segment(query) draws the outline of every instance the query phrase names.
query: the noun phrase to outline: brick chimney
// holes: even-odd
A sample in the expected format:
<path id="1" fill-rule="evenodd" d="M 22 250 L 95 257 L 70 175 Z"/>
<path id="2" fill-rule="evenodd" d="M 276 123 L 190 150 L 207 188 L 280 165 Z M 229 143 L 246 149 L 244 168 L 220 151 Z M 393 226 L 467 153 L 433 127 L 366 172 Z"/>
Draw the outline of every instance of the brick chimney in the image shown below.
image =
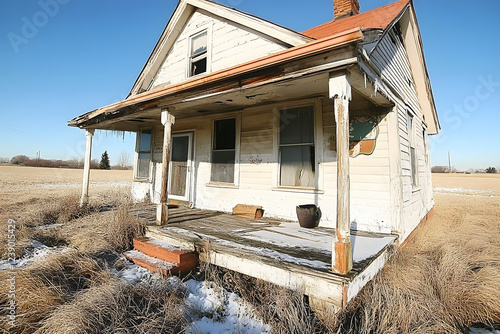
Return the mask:
<path id="1" fill-rule="evenodd" d="M 334 0 L 334 18 L 337 19 L 348 16 L 352 16 L 358 14 L 359 14 L 359 10 L 360 6 L 358 0 Z"/>

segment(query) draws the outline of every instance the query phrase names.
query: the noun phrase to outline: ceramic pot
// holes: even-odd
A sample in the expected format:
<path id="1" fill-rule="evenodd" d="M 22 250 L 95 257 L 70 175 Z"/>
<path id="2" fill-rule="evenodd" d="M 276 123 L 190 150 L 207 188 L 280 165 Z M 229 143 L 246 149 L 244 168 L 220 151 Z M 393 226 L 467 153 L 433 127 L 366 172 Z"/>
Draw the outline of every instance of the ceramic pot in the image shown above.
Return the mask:
<path id="1" fill-rule="evenodd" d="M 307 205 L 297 205 L 296 210 L 297 216 L 300 226 L 304 228 L 313 228 L 317 227 L 322 216 L 320 208 L 313 204 L 309 204 Z"/>

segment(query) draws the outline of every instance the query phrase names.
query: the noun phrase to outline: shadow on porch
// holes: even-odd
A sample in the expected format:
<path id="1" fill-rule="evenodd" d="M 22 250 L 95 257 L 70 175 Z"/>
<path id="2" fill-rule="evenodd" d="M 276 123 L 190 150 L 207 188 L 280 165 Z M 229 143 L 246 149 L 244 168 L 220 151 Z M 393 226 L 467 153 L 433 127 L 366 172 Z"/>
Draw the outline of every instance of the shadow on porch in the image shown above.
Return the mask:
<path id="1" fill-rule="evenodd" d="M 353 269 L 345 276 L 334 274 L 331 270 L 332 244 L 336 229 L 320 227 L 309 229 L 301 228 L 298 223 L 268 218 L 250 219 L 218 212 L 181 207 L 169 209 L 169 224 L 165 226 L 156 226 L 155 205 L 134 209 L 136 215 L 148 221 L 148 229 L 147 236 L 167 241 L 187 249 L 197 251 L 202 261 L 207 262 L 293 289 L 299 289 L 311 298 L 330 303 L 339 308 L 346 305 L 383 266 L 386 261 L 397 238 L 396 236 L 352 231 L 351 239 L 353 250 Z"/>

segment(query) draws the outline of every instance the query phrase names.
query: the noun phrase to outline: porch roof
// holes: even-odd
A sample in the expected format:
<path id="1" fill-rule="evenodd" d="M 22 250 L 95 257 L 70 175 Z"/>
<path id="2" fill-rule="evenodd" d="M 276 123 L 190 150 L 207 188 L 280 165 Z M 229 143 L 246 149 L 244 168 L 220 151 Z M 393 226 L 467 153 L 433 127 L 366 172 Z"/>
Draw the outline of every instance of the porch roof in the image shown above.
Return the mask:
<path id="1" fill-rule="evenodd" d="M 230 79 L 237 79 L 242 76 L 257 73 L 275 66 L 279 66 L 286 63 L 310 57 L 340 48 L 363 40 L 363 34 L 359 28 L 354 28 L 298 46 L 236 66 L 200 76 L 184 82 L 166 87 L 149 91 L 132 96 L 124 100 L 89 112 L 74 118 L 68 122 L 68 125 L 83 128 L 91 127 L 99 122 L 99 118 L 109 115 L 114 115 L 128 110 L 138 111 L 159 106 L 154 102 L 164 98 L 178 94 L 191 91 L 198 89 Z M 260 79 L 271 79 L 272 75 L 260 73 Z M 247 83 L 253 83 L 247 77 Z M 239 81 L 240 88 L 243 83 Z"/>

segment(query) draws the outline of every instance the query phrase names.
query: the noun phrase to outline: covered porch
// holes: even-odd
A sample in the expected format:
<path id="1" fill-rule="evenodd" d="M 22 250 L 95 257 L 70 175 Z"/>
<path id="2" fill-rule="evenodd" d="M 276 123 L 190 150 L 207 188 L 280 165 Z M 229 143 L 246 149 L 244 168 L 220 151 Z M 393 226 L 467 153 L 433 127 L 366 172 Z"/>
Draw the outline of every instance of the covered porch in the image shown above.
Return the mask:
<path id="1" fill-rule="evenodd" d="M 176 213 L 168 209 L 173 133 L 177 131 L 191 131 L 192 122 L 210 123 L 214 117 L 226 117 L 237 114 L 236 123 L 246 124 L 244 118 L 256 106 L 268 109 L 268 127 L 265 133 L 260 132 L 260 139 L 268 143 L 265 165 L 271 176 L 265 190 L 243 186 L 238 181 L 241 166 L 253 168 L 262 162 L 243 161 L 243 145 L 251 149 L 250 153 L 260 154 L 261 147 L 250 138 L 246 141 L 236 132 L 234 171 L 235 180 L 229 184 L 213 183 L 210 177 L 210 166 L 213 162 L 211 129 L 202 124 L 193 133 L 198 138 L 193 146 L 197 151 L 192 170 L 193 193 L 196 200 L 188 200 L 196 208 L 201 200 L 205 201 L 201 207 L 209 207 L 206 203 L 216 200 L 213 189 L 220 190 L 226 200 L 226 207 L 234 199 L 241 203 L 247 200 L 244 195 L 253 191 L 252 199 L 269 202 L 285 198 L 304 196 L 314 199 L 315 204 L 337 209 L 330 210 L 336 229 L 323 229 L 307 247 L 315 250 L 310 260 L 319 267 L 299 266 L 296 271 L 301 272 L 299 281 L 311 281 L 305 285 L 314 290 L 315 275 L 326 275 L 327 281 L 354 282 L 356 277 L 367 277 L 371 275 L 355 275 L 363 271 L 366 258 L 356 258 L 355 250 L 365 248 L 359 242 L 363 237 L 351 236 L 350 120 L 353 115 L 372 116 L 379 122 L 389 112 L 394 103 L 379 89 L 385 85 L 376 74 L 363 64 L 356 49 L 346 44 L 346 40 L 359 41 L 359 31 L 353 30 L 341 36 L 332 37 L 330 42 L 336 47 L 314 43 L 301 51 L 300 56 L 295 55 L 293 49 L 250 63 L 245 67 L 232 68 L 193 79 L 185 83 L 139 94 L 120 102 L 83 115 L 71 121 L 70 125 L 87 129 L 87 149 L 82 196 L 82 206 L 88 199 L 88 169 L 94 129 L 101 129 L 139 132 L 146 128 L 162 128 L 162 140 L 149 147 L 149 166 L 158 166 L 143 183 L 156 189 L 159 198 L 154 219 L 158 227 L 150 229 L 151 233 L 158 231 L 165 238 L 179 222 L 185 212 Z M 280 108 L 304 103 L 314 104 L 314 131 L 311 186 L 306 187 L 282 187 L 278 176 L 280 159 L 279 150 Z M 206 225 L 214 224 L 215 230 L 210 230 L 213 244 L 206 253 L 206 261 L 238 271 L 246 271 L 250 268 L 265 267 L 270 259 L 245 264 L 228 243 L 249 245 L 263 242 L 270 245 L 276 235 L 285 237 L 288 227 L 270 225 L 264 229 L 248 232 L 233 230 L 232 237 L 226 236 L 219 241 L 213 237 L 223 229 L 218 221 L 209 221 Z M 273 264 L 265 273 L 276 272 L 280 262 L 293 267 L 299 265 L 285 260 L 297 255 L 286 241 L 279 246 L 285 256 L 272 259 Z M 200 232 L 200 219 L 195 219 L 190 229 L 193 234 L 177 233 L 173 239 L 187 239 L 192 243 Z M 381 268 L 379 253 L 384 251 L 389 242 L 368 258 L 374 258 L 374 273 Z M 294 245 L 316 235 L 311 233 L 287 241 Z M 384 200 L 388 203 L 390 194 L 384 176 L 380 178 L 384 188 Z M 291 271 L 285 270 L 274 279 L 267 278 L 279 284 L 279 276 L 286 276 Z M 388 156 L 382 156 L 384 172 L 388 171 Z M 287 212 L 292 212 L 295 204 L 288 202 Z M 157 164 L 153 164 L 154 155 L 159 156 Z M 388 222 L 387 215 L 377 221 Z M 366 201 L 364 197 L 358 206 L 363 207 Z M 373 188 L 371 194 L 376 193 L 379 189 Z M 296 231 L 299 236 L 306 232 Z M 365 165 L 358 170 L 367 170 Z M 189 224 L 184 222 L 182 230 Z"/>
<path id="2" fill-rule="evenodd" d="M 346 275 L 334 274 L 331 270 L 332 246 L 336 229 L 318 227 L 313 229 L 300 228 L 298 222 L 279 220 L 269 218 L 251 219 L 213 211 L 193 209 L 181 206 L 169 209 L 169 224 L 165 226 L 156 225 L 155 206 L 135 208 L 134 214 L 148 221 L 148 237 L 159 239 L 178 246 L 184 249 L 198 252 L 202 261 L 274 283 L 284 287 L 299 291 L 310 297 L 310 303 L 325 302 L 338 308 L 344 307 L 383 266 L 391 253 L 397 239 L 394 235 L 381 234 L 352 231 L 350 238 L 353 256 L 353 269 Z"/>

